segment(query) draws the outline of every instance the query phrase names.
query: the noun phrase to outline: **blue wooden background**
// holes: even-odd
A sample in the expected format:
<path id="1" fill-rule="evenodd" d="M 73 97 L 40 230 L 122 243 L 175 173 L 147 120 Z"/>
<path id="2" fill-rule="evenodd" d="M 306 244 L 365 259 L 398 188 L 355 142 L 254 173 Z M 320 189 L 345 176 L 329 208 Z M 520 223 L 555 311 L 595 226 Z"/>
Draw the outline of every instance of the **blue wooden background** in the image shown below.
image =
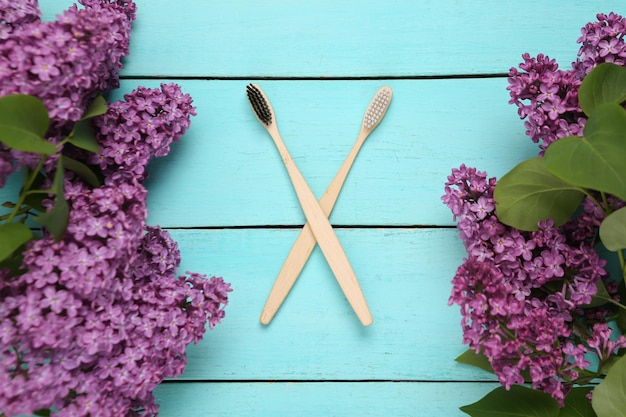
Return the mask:
<path id="1" fill-rule="evenodd" d="M 193 96 L 198 113 L 188 133 L 167 158 L 150 165 L 149 222 L 167 227 L 181 246 L 183 269 L 223 276 L 234 288 L 224 321 L 198 345 L 190 348 L 187 371 L 182 378 L 164 383 L 156 390 L 162 416 L 418 416 L 451 417 L 464 415 L 457 407 L 475 401 L 497 385 L 491 375 L 453 362 L 462 351 L 459 309 L 447 306 L 451 278 L 465 254 L 449 213 L 440 201 L 446 175 L 462 162 L 499 177 L 520 160 L 537 153 L 508 99 L 506 71 L 520 62 L 522 52 L 549 54 L 567 68 L 576 57 L 579 29 L 599 12 L 626 13 L 623 1 L 539 0 L 519 2 L 475 0 L 310 0 L 305 2 L 233 0 L 136 0 L 139 7 L 121 87 L 111 98 L 117 98 L 139 85 L 154 86 L 173 80 Z M 266 297 L 304 218 L 281 161 L 268 135 L 255 119 L 246 100 L 245 85 L 251 81 L 260 84 L 272 102 L 284 140 L 317 197 L 323 193 L 356 139 L 364 110 L 375 91 L 384 84 L 394 88 L 393 102 L 384 120 L 366 142 L 350 174 L 331 217 L 362 286 L 375 320 L 371 327 L 361 327 L 317 248 L 275 320 L 267 328 L 257 321 Z M 40 0 L 46 20 L 70 5 L 72 0 Z"/>

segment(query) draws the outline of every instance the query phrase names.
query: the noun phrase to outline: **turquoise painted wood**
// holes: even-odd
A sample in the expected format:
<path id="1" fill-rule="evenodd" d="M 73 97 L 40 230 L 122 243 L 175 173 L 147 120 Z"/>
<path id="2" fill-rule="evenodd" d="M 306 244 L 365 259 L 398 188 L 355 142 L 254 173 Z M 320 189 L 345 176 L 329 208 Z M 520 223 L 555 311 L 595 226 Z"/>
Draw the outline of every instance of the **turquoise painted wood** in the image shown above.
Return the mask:
<path id="1" fill-rule="evenodd" d="M 505 72 L 517 65 L 523 52 L 549 54 L 566 67 L 575 59 L 579 29 L 600 11 L 626 13 L 623 1 L 550 1 L 500 2 L 481 0 L 285 1 L 137 0 L 138 14 L 120 89 L 110 95 L 115 100 L 139 85 L 154 86 L 174 80 L 193 96 L 198 113 L 188 133 L 167 157 L 150 165 L 149 194 L 149 222 L 167 227 L 179 244 L 183 259 L 181 269 L 222 276 L 234 286 L 225 320 L 198 345 L 189 347 L 187 372 L 178 379 L 161 384 L 156 393 L 162 416 L 414 416 L 447 417 L 463 416 L 458 407 L 477 400 L 497 385 L 492 375 L 453 362 L 462 351 L 459 309 L 447 305 L 451 278 L 465 254 L 449 213 L 440 200 L 447 174 L 462 162 L 498 176 L 538 150 L 525 136 L 523 126 L 507 97 Z M 362 328 L 317 248 L 270 327 L 257 322 L 262 306 L 304 218 L 281 161 L 266 131 L 255 121 L 245 97 L 245 85 L 253 80 L 261 85 L 272 102 L 284 140 L 316 196 L 321 196 L 356 139 L 364 110 L 378 86 L 389 85 L 394 89 L 393 103 L 384 120 L 363 146 L 330 218 L 358 276 L 374 318 L 373 326 Z M 73 2 L 69 0 L 40 0 L 46 20 Z M 0 193 L 2 202 L 16 189 L 16 180 Z"/>
<path id="2" fill-rule="evenodd" d="M 579 29 L 599 12 L 623 9 L 625 5 L 619 0 L 586 1 L 532 0 L 521 3 L 484 0 L 316 0 L 301 2 L 278 0 L 253 1 L 247 0 L 218 1 L 214 0 L 138 0 L 139 18 L 135 27 L 131 57 L 124 71 L 125 75 L 146 76 L 253 77 L 343 77 L 418 76 L 504 73 L 518 60 L 522 52 L 544 52 L 567 64 L 572 60 Z M 51 16 L 71 1 L 41 0 L 46 13 Z"/>
<path id="3" fill-rule="evenodd" d="M 453 402 L 470 403 L 483 396 L 498 385 L 491 383 L 445 383 L 401 382 L 379 383 L 372 382 L 358 383 L 237 383 L 229 384 L 199 383 L 185 384 L 185 388 L 181 389 L 175 384 L 164 384 L 157 389 L 158 396 L 163 399 L 161 407 L 161 415 L 195 417 L 215 416 L 226 417 L 254 416 L 291 417 L 295 416 L 304 417 L 335 416 L 372 417 L 388 416 L 401 417 L 430 416 L 461 417 L 467 415 L 457 410 Z M 179 410 L 186 410 L 183 415 Z"/>
<path id="4" fill-rule="evenodd" d="M 443 190 L 442 184 L 451 169 L 463 162 L 477 166 L 493 175 L 501 175 L 524 157 L 532 156 L 537 148 L 525 135 L 514 107 L 509 104 L 506 78 L 483 79 L 330 81 L 258 81 L 272 102 L 284 141 L 315 194 L 320 197 L 341 165 L 357 137 L 364 112 L 375 91 L 382 85 L 389 84 L 394 90 L 392 104 L 384 120 L 366 141 L 347 179 L 331 218 L 335 225 L 452 225 L 451 216 L 440 200 Z M 149 204 L 151 222 L 169 227 L 281 225 L 304 224 L 304 218 L 280 158 L 270 138 L 254 117 L 245 95 L 246 80 L 236 81 L 176 80 L 194 99 L 198 114 L 183 141 L 175 146 L 168 157 L 154 162 L 151 171 Z M 118 98 L 138 85 L 157 86 L 165 80 L 126 80 L 112 98 Z M 185 216 L 173 216 L 182 206 L 185 210 Z"/>
<path id="5" fill-rule="evenodd" d="M 453 229 L 427 229 L 351 228 L 336 230 L 354 267 L 374 318 L 374 324 L 367 328 L 361 326 L 331 273 L 319 249 L 315 251 L 274 321 L 267 328 L 258 322 L 259 315 L 277 273 L 298 232 L 290 229 L 176 230 L 171 232 L 179 244 L 183 259 L 181 269 L 222 275 L 230 280 L 234 287 L 226 319 L 198 345 L 189 349 L 190 365 L 182 379 L 219 380 L 448 380 L 493 380 L 492 376 L 481 371 L 455 363 L 453 359 L 466 349 L 461 343 L 459 308 L 447 306 L 450 280 L 464 253 Z"/>

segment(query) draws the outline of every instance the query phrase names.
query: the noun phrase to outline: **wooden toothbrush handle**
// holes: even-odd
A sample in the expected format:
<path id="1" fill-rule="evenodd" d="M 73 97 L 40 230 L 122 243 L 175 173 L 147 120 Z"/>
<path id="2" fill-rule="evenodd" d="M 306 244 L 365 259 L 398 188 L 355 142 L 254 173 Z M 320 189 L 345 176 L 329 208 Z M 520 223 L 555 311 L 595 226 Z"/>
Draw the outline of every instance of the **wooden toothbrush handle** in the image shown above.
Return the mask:
<path id="1" fill-rule="evenodd" d="M 299 234 L 286 259 L 275 281 L 261 314 L 260 321 L 264 324 L 269 324 L 287 296 L 301 272 L 315 247 L 316 240 L 308 221 Z M 343 185 L 361 147 L 368 134 L 362 130 L 346 159 L 323 195 L 319 201 L 319 205 L 327 218 L 330 216 Z"/>
<path id="2" fill-rule="evenodd" d="M 269 131 L 280 153 L 293 185 L 308 223 L 328 263 L 348 301 L 363 325 L 367 326 L 374 322 L 357 279 L 346 255 L 326 215 L 320 206 L 317 200 L 295 164 L 276 129 L 270 129 Z"/>

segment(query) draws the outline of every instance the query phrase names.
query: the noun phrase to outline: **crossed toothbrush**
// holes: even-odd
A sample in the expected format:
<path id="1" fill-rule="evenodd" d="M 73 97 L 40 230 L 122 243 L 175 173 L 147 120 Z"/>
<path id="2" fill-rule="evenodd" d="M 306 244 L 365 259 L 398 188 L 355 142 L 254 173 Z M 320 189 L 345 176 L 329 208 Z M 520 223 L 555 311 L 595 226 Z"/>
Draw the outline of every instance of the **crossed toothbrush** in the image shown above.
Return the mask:
<path id="1" fill-rule="evenodd" d="M 381 121 L 387 111 L 392 95 L 391 88 L 384 86 L 377 91 L 365 112 L 360 131 L 354 146 L 319 202 L 314 195 L 290 155 L 279 133 L 272 106 L 263 91 L 258 85 L 250 84 L 246 89 L 249 102 L 257 118 L 271 136 L 282 158 L 307 221 L 291 250 L 278 275 L 261 314 L 260 321 L 264 324 L 269 324 L 289 292 L 307 261 L 317 242 L 347 299 L 364 327 L 372 324 L 373 319 L 357 279 L 346 255 L 328 219 L 357 154 L 365 140 Z"/>

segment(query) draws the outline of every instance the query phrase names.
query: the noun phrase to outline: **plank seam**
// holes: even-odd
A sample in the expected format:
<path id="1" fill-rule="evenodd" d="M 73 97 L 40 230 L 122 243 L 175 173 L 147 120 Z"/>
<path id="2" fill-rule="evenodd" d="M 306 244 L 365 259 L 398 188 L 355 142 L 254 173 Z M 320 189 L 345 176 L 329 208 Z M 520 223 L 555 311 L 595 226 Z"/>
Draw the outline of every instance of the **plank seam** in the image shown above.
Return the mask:
<path id="1" fill-rule="evenodd" d="M 257 81 L 361 81 L 384 80 L 436 80 L 459 79 L 505 78 L 509 76 L 508 73 L 483 73 L 479 74 L 453 74 L 431 75 L 409 75 L 395 76 L 391 75 L 371 76 L 256 76 L 252 75 L 244 76 L 187 76 L 165 75 L 161 74 L 157 75 L 122 75 L 119 79 L 126 80 L 160 80 L 164 79 L 171 80 L 192 80 L 215 81 L 248 81 L 252 80 Z"/>
<path id="2" fill-rule="evenodd" d="M 170 230 L 246 230 L 248 229 L 253 230 L 262 229 L 297 230 L 303 228 L 304 224 L 300 225 L 267 225 L 215 226 L 163 226 L 163 228 Z M 335 229 L 415 229 L 456 229 L 456 225 L 331 225 Z"/>
<path id="3" fill-rule="evenodd" d="M 475 384 L 479 383 L 489 384 L 498 383 L 498 380 L 423 380 L 405 380 L 383 379 L 349 380 L 340 379 L 338 380 L 302 380 L 280 379 L 265 379 L 243 380 L 215 380 L 207 379 L 185 380 L 180 380 L 166 379 L 161 383 L 172 384 L 212 383 L 217 383 L 221 384 L 225 383 L 230 384 L 253 383 L 303 383 L 310 384 L 333 383 L 418 383 L 460 383 Z"/>

